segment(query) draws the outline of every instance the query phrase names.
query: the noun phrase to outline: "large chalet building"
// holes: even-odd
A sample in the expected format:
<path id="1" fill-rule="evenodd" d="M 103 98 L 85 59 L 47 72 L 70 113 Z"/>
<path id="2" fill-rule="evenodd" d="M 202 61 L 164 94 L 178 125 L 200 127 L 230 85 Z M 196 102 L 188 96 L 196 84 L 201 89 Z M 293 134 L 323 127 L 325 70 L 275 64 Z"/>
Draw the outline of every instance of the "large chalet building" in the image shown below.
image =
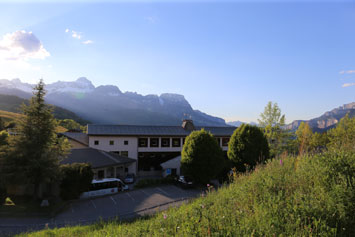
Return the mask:
<path id="1" fill-rule="evenodd" d="M 128 157 L 136 161 L 126 165 L 124 169 L 124 173 L 133 173 L 140 176 L 162 175 L 162 168 L 161 164 L 180 156 L 185 139 L 192 131 L 204 129 L 214 135 L 223 150 L 227 151 L 228 147 L 228 143 L 231 136 L 236 128 L 228 126 L 224 127 L 195 127 L 191 120 L 184 120 L 181 126 L 152 126 L 130 125 L 109 125 L 87 124 L 87 135 L 72 135 L 68 133 L 66 136 L 74 143 L 76 149 L 85 149 L 80 146 L 84 144 L 89 147 L 114 154 L 120 157 Z M 103 169 L 95 171 L 100 173 L 100 177 L 104 172 L 104 177 L 107 177 L 108 170 Z M 77 143 L 80 138 L 80 144 Z"/>

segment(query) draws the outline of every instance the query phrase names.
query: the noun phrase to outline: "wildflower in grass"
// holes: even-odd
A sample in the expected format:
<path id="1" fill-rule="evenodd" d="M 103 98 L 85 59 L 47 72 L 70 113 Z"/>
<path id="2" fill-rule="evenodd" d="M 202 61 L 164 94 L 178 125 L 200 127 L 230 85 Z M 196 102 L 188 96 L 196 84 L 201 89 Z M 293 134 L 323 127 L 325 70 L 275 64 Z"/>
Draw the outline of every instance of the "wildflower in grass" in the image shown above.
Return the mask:
<path id="1" fill-rule="evenodd" d="M 207 184 L 208 189 L 210 186 L 210 184 Z"/>
<path id="2" fill-rule="evenodd" d="M 206 207 L 202 204 L 199 206 L 202 208 Z"/>
<path id="3" fill-rule="evenodd" d="M 165 219 L 167 219 L 167 216 L 164 212 L 163 217 Z"/>
<path id="4" fill-rule="evenodd" d="M 283 165 L 283 162 L 281 158 L 280 161 L 280 165 Z"/>

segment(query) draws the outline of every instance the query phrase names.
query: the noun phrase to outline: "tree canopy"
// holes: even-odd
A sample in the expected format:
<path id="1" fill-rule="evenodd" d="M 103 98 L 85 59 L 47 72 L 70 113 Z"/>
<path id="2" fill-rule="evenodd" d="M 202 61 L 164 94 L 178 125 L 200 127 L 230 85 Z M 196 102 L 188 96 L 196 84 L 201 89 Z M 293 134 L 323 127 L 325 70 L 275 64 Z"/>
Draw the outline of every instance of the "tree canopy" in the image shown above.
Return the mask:
<path id="1" fill-rule="evenodd" d="M 328 147 L 330 149 L 335 149 L 350 150 L 355 151 L 355 117 L 351 118 L 350 118 L 348 114 L 340 120 L 336 127 L 328 131 L 329 142 Z"/>
<path id="2" fill-rule="evenodd" d="M 239 171 L 245 171 L 247 167 L 253 168 L 257 163 L 261 163 L 269 158 L 269 148 L 267 140 L 260 128 L 246 124 L 242 124 L 239 128 L 235 130 L 230 140 L 228 150 L 228 157 L 234 164 Z"/>
<path id="3" fill-rule="evenodd" d="M 281 154 L 285 150 L 286 150 L 288 138 L 291 136 L 284 128 L 285 124 L 285 115 L 281 115 L 281 110 L 276 102 L 273 104 L 270 100 L 266 106 L 263 113 L 260 114 L 260 119 L 258 119 L 259 126 L 263 128 L 266 137 L 270 147 L 270 153 L 273 157 Z"/>
<path id="4" fill-rule="evenodd" d="M 309 152 L 311 149 L 311 145 L 312 141 L 313 133 L 308 123 L 301 122 L 301 123 L 296 132 L 297 140 L 299 147 L 299 152 L 300 154 Z"/>
<path id="5" fill-rule="evenodd" d="M 212 179 L 217 177 L 217 176 L 223 168 L 225 159 L 224 158 L 223 152 L 216 140 L 212 134 L 202 129 L 201 131 L 194 131 L 186 138 L 185 143 L 182 150 L 181 167 L 184 175 L 189 176 L 197 182 L 204 183 L 208 183 Z"/>

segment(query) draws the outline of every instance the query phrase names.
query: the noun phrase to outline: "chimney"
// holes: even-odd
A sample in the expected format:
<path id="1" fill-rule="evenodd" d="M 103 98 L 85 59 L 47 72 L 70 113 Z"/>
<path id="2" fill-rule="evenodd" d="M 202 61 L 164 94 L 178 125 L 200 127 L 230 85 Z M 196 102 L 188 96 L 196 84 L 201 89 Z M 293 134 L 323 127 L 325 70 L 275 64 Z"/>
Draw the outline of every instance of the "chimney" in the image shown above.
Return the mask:
<path id="1" fill-rule="evenodd" d="M 183 121 L 182 126 L 185 130 L 189 131 L 193 131 L 195 128 L 192 120 L 188 120 L 186 119 L 184 120 Z"/>

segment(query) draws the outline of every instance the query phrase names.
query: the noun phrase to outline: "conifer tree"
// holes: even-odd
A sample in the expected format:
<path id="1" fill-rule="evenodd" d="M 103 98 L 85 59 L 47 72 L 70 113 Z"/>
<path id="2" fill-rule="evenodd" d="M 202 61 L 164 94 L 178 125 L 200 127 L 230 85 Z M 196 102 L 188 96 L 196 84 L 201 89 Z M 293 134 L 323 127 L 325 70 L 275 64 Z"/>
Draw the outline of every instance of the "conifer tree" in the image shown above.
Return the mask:
<path id="1" fill-rule="evenodd" d="M 7 184 L 20 184 L 25 185 L 32 184 L 34 188 L 33 197 L 38 199 L 40 184 L 49 182 L 57 177 L 59 173 L 59 162 L 61 157 L 65 156 L 69 148 L 69 143 L 63 138 L 58 138 L 55 131 L 57 124 L 53 116 L 51 107 L 44 102 L 44 97 L 46 93 L 42 79 L 34 89 L 34 96 L 32 97 L 28 106 L 24 105 L 22 107 L 24 116 L 20 121 L 19 125 L 16 130 L 18 134 L 10 139 L 9 144 L 9 148 L 5 157 L 3 171 L 5 178 Z"/>

